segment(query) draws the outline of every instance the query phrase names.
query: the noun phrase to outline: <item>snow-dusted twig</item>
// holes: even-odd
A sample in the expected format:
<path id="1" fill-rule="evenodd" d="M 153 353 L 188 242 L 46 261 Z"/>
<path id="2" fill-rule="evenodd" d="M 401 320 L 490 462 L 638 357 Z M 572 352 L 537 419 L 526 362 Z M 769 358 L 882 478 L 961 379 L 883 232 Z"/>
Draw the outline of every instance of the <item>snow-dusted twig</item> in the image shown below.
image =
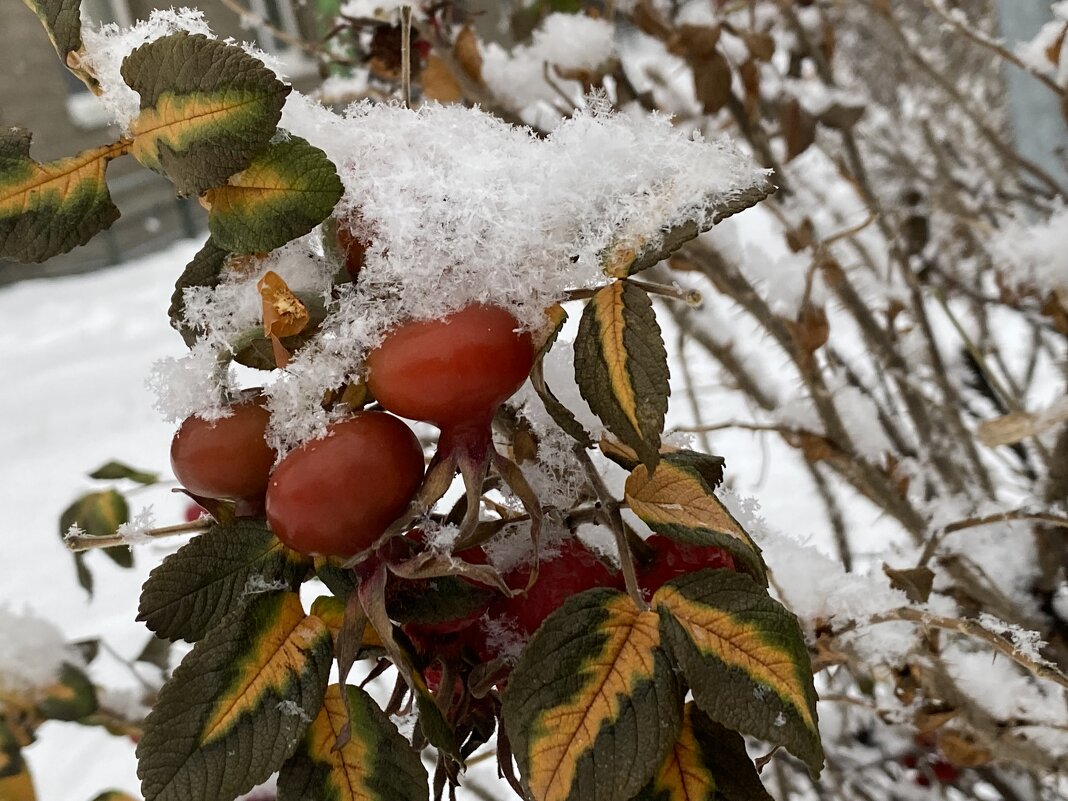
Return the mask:
<path id="1" fill-rule="evenodd" d="M 941 0 L 923 0 L 924 4 L 938 16 L 955 31 L 974 43 L 994 53 L 1000 58 L 1026 72 L 1056 94 L 1063 97 L 1066 89 L 1060 86 L 1046 75 L 1027 63 L 997 41 L 967 25 L 957 16 L 946 10 L 943 6 Z"/>
<path id="2" fill-rule="evenodd" d="M 943 527 L 929 538 L 918 562 L 918 566 L 926 565 L 934 555 L 938 547 L 948 534 L 968 529 L 1005 522 L 1016 521 L 1029 521 L 1043 523 L 1050 526 L 1068 529 L 1068 517 L 1049 513 L 1035 512 L 1025 509 L 1015 510 L 957 521 Z"/>
<path id="3" fill-rule="evenodd" d="M 68 549 L 73 552 L 81 552 L 95 549 L 106 548 L 131 544 L 126 537 L 120 535 L 104 536 L 92 536 L 81 533 L 67 536 L 64 541 Z M 208 530 L 215 522 L 211 517 L 203 517 L 191 522 L 146 530 L 138 534 L 138 539 L 154 539 L 189 534 L 201 533 Z"/>
<path id="4" fill-rule="evenodd" d="M 945 617 L 909 607 L 902 607 L 872 617 L 868 623 L 876 624 L 900 621 L 914 622 L 925 627 L 952 631 L 983 641 L 1037 677 L 1047 680 L 1068 690 L 1068 677 L 1054 667 L 1039 662 L 1023 653 L 1014 643 L 984 627 L 977 621 L 966 619 Z"/>

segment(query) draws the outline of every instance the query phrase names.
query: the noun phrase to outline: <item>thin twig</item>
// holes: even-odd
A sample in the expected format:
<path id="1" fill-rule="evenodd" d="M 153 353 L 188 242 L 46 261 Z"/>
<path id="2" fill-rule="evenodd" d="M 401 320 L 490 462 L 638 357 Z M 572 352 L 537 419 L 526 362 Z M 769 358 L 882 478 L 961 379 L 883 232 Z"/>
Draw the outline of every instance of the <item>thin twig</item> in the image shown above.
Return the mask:
<path id="1" fill-rule="evenodd" d="M 1068 529 L 1068 517 L 1047 513 L 1032 512 L 1025 509 L 1019 509 L 985 516 L 967 519 L 948 524 L 929 538 L 918 562 L 919 566 L 926 565 L 934 555 L 938 547 L 947 535 L 962 530 L 1005 522 L 1016 521 L 1027 521 L 1040 522 L 1050 526 Z"/>
<path id="2" fill-rule="evenodd" d="M 400 8 L 401 30 L 401 84 L 402 100 L 405 108 L 411 109 L 411 45 L 412 11 L 411 6 L 405 5 Z"/>
<path id="3" fill-rule="evenodd" d="M 77 534 L 65 537 L 64 542 L 68 549 L 73 552 L 80 552 L 123 545 L 132 546 L 142 540 L 163 538 L 180 535 L 202 533 L 206 531 L 217 522 L 211 517 L 202 517 L 196 521 L 152 529 L 137 533 L 137 537 L 126 537 L 118 535 L 102 536 L 94 536 L 82 534 Z"/>
<path id="4" fill-rule="evenodd" d="M 1064 96 L 1066 90 L 1040 71 L 1025 62 L 1012 52 L 998 42 L 971 28 L 946 11 L 938 0 L 923 0 L 926 6 L 957 32 L 976 44 L 994 53 L 1002 59 L 1026 72 L 1039 81 L 1058 96 Z"/>
<path id="5" fill-rule="evenodd" d="M 874 624 L 902 621 L 914 622 L 925 627 L 953 631 L 985 642 L 1037 677 L 1050 681 L 1068 689 L 1068 678 L 1058 670 L 1034 660 L 1018 650 L 1012 642 L 985 628 L 974 620 L 944 617 L 908 607 L 903 607 L 872 617 L 869 623 Z"/>

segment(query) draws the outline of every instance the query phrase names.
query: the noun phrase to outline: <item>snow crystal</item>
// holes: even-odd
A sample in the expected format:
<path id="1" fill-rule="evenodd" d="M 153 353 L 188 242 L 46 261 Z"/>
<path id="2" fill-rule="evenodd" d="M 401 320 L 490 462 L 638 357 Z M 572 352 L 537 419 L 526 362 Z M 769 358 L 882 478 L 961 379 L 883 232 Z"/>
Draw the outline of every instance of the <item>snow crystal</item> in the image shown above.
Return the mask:
<path id="1" fill-rule="evenodd" d="M 991 614 L 984 612 L 978 616 L 978 622 L 982 627 L 991 632 L 1007 638 L 1012 641 L 1015 651 L 1035 662 L 1044 663 L 1047 661 L 1041 656 L 1040 650 L 1047 644 L 1041 637 L 1039 632 L 1027 630 L 1004 621 Z"/>
<path id="2" fill-rule="evenodd" d="M 259 574 L 253 574 L 248 577 L 243 588 L 242 595 L 247 596 L 287 590 L 289 589 L 289 584 L 281 579 L 268 579 L 264 576 Z"/>
<path id="3" fill-rule="evenodd" d="M 8 694 L 19 695 L 47 687 L 57 680 L 63 663 L 78 660 L 68 648 L 61 631 L 50 621 L 25 613 L 20 614 L 0 605 L 0 641 L 4 644 L 0 651 L 0 695 Z"/>
<path id="4" fill-rule="evenodd" d="M 513 663 L 517 661 L 525 646 L 528 638 L 519 630 L 518 623 L 507 615 L 503 615 L 493 618 L 486 614 L 479 621 L 486 636 L 486 644 L 490 653 Z"/>
<path id="5" fill-rule="evenodd" d="M 123 60 L 137 47 L 167 35 L 183 31 L 213 37 L 202 11 L 186 8 L 153 10 L 148 19 L 127 28 L 108 23 L 97 29 L 87 25 L 82 30 L 84 53 L 82 64 L 98 78 L 102 92 L 98 98 L 112 119 L 124 132 L 128 132 L 131 123 L 138 116 L 140 108 L 140 96 L 122 80 L 120 71 Z"/>
<path id="6" fill-rule="evenodd" d="M 293 96 L 284 111 L 283 125 L 324 149 L 338 167 L 346 192 L 336 212 L 370 242 L 358 285 L 341 292 L 317 339 L 294 357 L 282 379 L 269 387 L 273 445 L 282 453 L 322 431 L 328 419 L 318 401 L 325 391 L 359 375 L 362 356 L 402 319 L 435 319 L 472 303 L 496 304 L 512 311 L 523 326 L 534 329 L 545 325 L 544 309 L 562 298 L 568 289 L 602 283 L 601 252 L 616 242 L 655 242 L 664 227 L 705 216 L 709 208 L 765 181 L 765 171 L 756 169 L 728 143 L 685 137 L 665 118 L 612 115 L 596 105 L 561 124 L 550 136 L 541 140 L 476 109 L 430 104 L 414 111 L 391 105 L 356 104 L 342 118 L 301 96 Z"/>
<path id="7" fill-rule="evenodd" d="M 68 542 L 74 540 L 87 536 L 87 532 L 75 523 L 73 523 L 66 531 L 63 536 L 64 541 Z"/>
<path id="8" fill-rule="evenodd" d="M 156 526 L 155 515 L 152 506 L 142 508 L 129 522 L 120 524 L 116 533 L 128 546 L 149 540 L 148 532 Z"/>
<path id="9" fill-rule="evenodd" d="M 227 415 L 226 396 L 233 383 L 233 369 L 220 366 L 218 355 L 209 343 L 202 341 L 194 346 L 185 356 L 178 358 L 171 357 L 160 360 L 155 363 L 146 383 L 156 396 L 156 408 L 164 418 L 170 421 L 179 421 L 195 414 L 207 420 L 218 419 Z"/>
<path id="10" fill-rule="evenodd" d="M 280 702 L 276 705 L 276 709 L 286 716 L 295 717 L 306 723 L 310 723 L 312 719 L 308 713 L 297 703 L 291 700 L 285 700 Z"/>

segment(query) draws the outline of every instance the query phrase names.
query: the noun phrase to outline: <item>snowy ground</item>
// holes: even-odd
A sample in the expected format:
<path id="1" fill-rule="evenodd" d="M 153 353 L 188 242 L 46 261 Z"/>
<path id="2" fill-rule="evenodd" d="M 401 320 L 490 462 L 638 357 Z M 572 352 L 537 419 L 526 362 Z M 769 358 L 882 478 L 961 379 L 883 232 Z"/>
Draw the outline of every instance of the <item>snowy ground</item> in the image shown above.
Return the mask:
<path id="1" fill-rule="evenodd" d="M 0 485 L 3 489 L 5 520 L 0 530 L 6 559 L 0 560 L 0 606 L 33 613 L 56 622 L 70 640 L 100 637 L 125 658 L 134 657 L 148 640 L 148 631 L 134 620 L 140 583 L 155 564 L 179 543 L 141 545 L 137 548 L 135 570 L 120 570 L 98 552 L 87 556 L 98 586 L 91 602 L 76 581 L 73 563 L 58 537 L 58 515 L 76 496 L 99 485 L 85 474 L 113 458 L 144 469 L 168 472 L 168 449 L 173 430 L 153 409 L 153 397 L 143 384 L 154 360 L 185 351 L 180 339 L 169 326 L 165 313 L 175 277 L 200 244 L 186 241 L 167 251 L 137 263 L 86 276 L 20 284 L 0 291 L 0 346 L 7 385 L 0 397 Z M 26 750 L 41 801 L 82 801 L 110 788 L 138 793 L 132 743 L 74 724 L 48 723 L 41 729 L 39 741 Z M 825 543 L 825 521 L 807 479 L 792 456 L 765 435 L 717 433 L 715 448 L 727 458 L 728 471 L 737 491 L 759 496 L 770 524 L 799 538 Z M 180 521 L 184 503 L 164 486 L 132 496 L 132 512 L 152 504 L 159 525 Z M 136 678 L 114 657 L 103 653 L 93 665 L 93 676 L 103 685 L 129 691 L 136 689 Z M 744 418 L 746 409 L 714 386 L 714 376 L 704 369 L 714 419 Z M 859 533 L 879 525 L 864 506 L 849 506 Z M 686 404 L 681 396 L 675 399 L 673 414 L 684 415 Z"/>

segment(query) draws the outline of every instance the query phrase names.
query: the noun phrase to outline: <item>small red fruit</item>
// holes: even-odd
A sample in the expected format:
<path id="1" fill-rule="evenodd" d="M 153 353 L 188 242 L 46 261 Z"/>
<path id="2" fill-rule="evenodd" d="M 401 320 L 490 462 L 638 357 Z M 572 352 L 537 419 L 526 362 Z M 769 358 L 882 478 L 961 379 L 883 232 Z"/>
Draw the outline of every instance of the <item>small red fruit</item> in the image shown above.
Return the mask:
<path id="1" fill-rule="evenodd" d="M 422 482 L 424 465 L 422 449 L 413 432 L 401 420 L 381 412 L 361 412 L 348 419 L 328 426 L 328 437 L 307 443 L 288 454 L 271 474 L 266 501 L 267 519 L 276 536 L 289 547 L 306 554 L 349 557 L 369 548 L 395 519 L 403 513 Z"/>
<path id="2" fill-rule="evenodd" d="M 491 607 L 491 618 L 506 616 L 517 622 L 519 633 L 527 639 L 539 628 L 546 618 L 573 595 L 597 587 L 610 587 L 621 588 L 621 580 L 618 574 L 611 571 L 575 537 L 562 542 L 559 555 L 540 563 L 538 576 L 533 586 L 524 593 L 510 598 L 503 597 Z M 511 587 L 524 587 L 530 577 L 530 566 L 522 566 L 506 573 L 504 579 Z"/>
<path id="3" fill-rule="evenodd" d="M 182 486 L 194 495 L 208 498 L 257 501 L 262 499 L 276 454 L 265 441 L 265 430 L 269 420 L 269 414 L 259 398 L 232 405 L 231 416 L 214 421 L 207 421 L 197 417 L 187 418 L 181 425 L 172 442 L 170 455 L 173 472 Z"/>
<path id="4" fill-rule="evenodd" d="M 487 428 L 497 408 L 519 388 L 526 379 L 533 364 L 534 350 L 530 333 L 517 331 L 521 325 L 510 312 L 495 306 L 471 305 L 441 319 L 409 322 L 394 329 L 367 358 L 368 385 L 376 400 L 389 411 L 406 418 L 432 423 L 440 428 Z"/>
<path id="5" fill-rule="evenodd" d="M 652 535 L 644 543 L 653 550 L 652 558 L 636 565 L 638 582 L 642 589 L 651 594 L 669 581 L 681 575 L 704 569 L 735 569 L 735 563 L 731 554 L 724 549 L 714 546 L 704 546 L 683 544 L 661 535 Z"/>

